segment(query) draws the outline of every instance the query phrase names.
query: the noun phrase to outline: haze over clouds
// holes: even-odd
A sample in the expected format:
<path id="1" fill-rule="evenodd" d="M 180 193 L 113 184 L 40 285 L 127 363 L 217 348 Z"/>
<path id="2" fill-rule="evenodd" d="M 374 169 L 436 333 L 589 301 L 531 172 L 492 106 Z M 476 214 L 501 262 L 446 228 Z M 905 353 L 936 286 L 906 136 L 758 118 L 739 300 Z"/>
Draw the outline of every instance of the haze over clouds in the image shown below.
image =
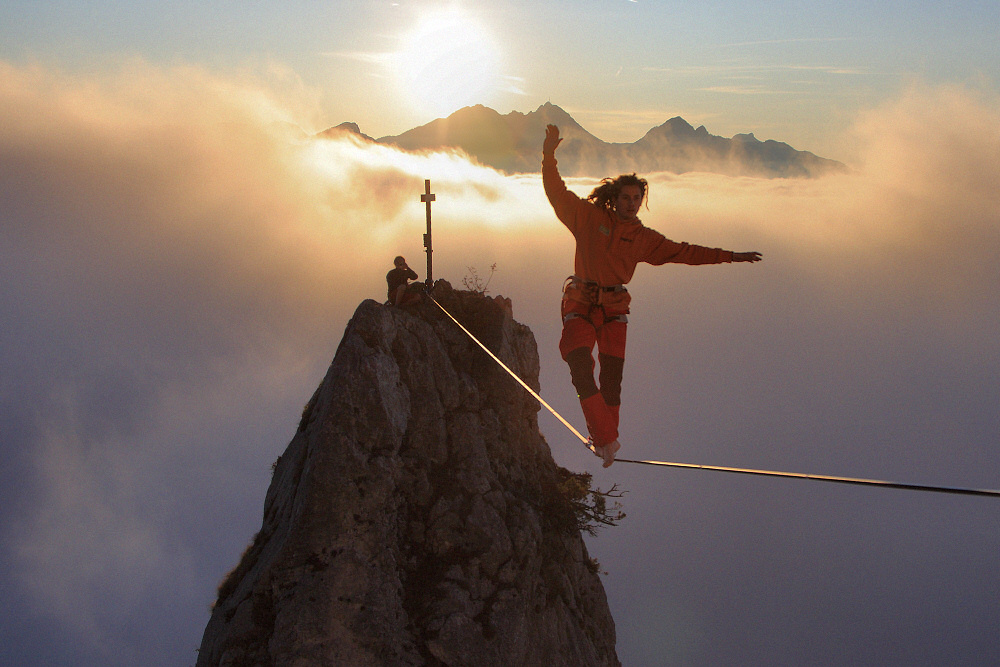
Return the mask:
<path id="1" fill-rule="evenodd" d="M 312 101 L 293 83 L 227 78 L 193 67 L 162 68 L 137 63 L 112 74 L 69 76 L 42 66 L 0 65 L 0 319 L 0 424 L 4 461 L 2 530 L 9 618 L 0 655 L 9 663 L 176 665 L 193 661 L 216 585 L 258 528 L 271 463 L 282 452 L 356 305 L 366 298 L 382 300 L 392 257 L 402 252 L 423 277 L 424 178 L 434 190 L 435 274 L 459 288 L 471 265 L 482 274 L 497 263 L 489 292 L 513 298 L 515 317 L 532 328 L 540 344 L 543 396 L 578 425 L 582 421 L 557 347 L 559 286 L 572 269 L 572 239 L 551 213 L 537 176 L 506 177 L 451 153 L 415 155 L 351 140 L 314 140 L 296 128 L 309 125 Z M 814 180 L 735 179 L 709 174 L 654 174 L 646 223 L 676 240 L 765 253 L 761 265 L 640 268 L 635 279 L 621 436 L 628 456 L 998 488 L 1000 273 L 995 257 L 1000 241 L 1000 97 L 974 88 L 914 86 L 898 98 L 860 116 L 846 141 L 857 152 L 851 173 Z M 918 497 L 615 467 L 603 472 L 543 414 L 542 425 L 559 463 L 627 488 L 625 523 L 590 542 L 605 570 L 623 664 L 773 664 L 775 654 L 811 664 L 842 664 L 847 655 L 880 662 L 995 662 L 1000 553 L 995 502 Z M 569 181 L 580 195 L 589 192 L 597 178 Z"/>

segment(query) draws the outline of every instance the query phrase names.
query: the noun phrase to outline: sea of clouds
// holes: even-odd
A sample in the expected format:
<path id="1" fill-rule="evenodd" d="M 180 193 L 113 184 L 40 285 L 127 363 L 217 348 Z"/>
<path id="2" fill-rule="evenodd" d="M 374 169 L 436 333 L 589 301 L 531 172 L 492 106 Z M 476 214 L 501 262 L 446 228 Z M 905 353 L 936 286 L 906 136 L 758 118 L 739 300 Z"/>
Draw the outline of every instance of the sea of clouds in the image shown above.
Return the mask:
<path id="1" fill-rule="evenodd" d="M 72 75 L 45 67 L 0 63 L 0 437 L 2 460 L 0 534 L 5 570 L 0 583 L 9 610 L 0 653 L 10 664 L 192 664 L 216 586 L 257 529 L 272 461 L 283 451 L 358 302 L 384 299 L 384 276 L 399 253 L 423 276 L 424 178 L 434 190 L 434 273 L 458 287 L 474 273 L 491 277 L 490 292 L 513 298 L 515 317 L 532 328 L 540 344 L 543 395 L 569 418 L 581 423 L 568 375 L 557 353 L 559 287 L 572 269 L 573 239 L 551 214 L 538 175 L 503 176 L 450 151 L 416 155 L 350 138 L 315 140 L 309 97 L 192 67 L 157 68 L 137 62 L 113 72 Z M 623 456 L 999 488 L 1000 291 L 1000 96 L 980 89 L 916 86 L 861 116 L 844 142 L 851 172 L 816 180 L 765 180 L 702 174 L 653 174 L 644 222 L 676 240 L 765 254 L 758 265 L 640 267 L 635 279 L 623 408 Z M 858 655 L 885 663 L 924 656 L 947 661 L 998 654 L 991 638 L 1000 619 L 991 595 L 1000 585 L 996 502 L 822 488 L 616 466 L 605 473 L 544 414 L 540 422 L 559 463 L 625 488 L 628 517 L 613 538 L 589 541 L 603 564 L 624 663 L 765 664 L 777 654 L 819 664 Z M 582 196 L 603 175 L 568 182 Z"/>

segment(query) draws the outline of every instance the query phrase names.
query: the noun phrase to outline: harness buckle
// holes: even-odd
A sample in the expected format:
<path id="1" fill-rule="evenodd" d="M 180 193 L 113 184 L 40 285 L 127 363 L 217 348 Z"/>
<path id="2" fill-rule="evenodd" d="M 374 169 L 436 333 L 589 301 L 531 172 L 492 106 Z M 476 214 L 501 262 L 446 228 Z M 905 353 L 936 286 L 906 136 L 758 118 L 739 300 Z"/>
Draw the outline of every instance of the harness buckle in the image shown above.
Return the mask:
<path id="1" fill-rule="evenodd" d="M 564 295 L 569 289 L 574 288 L 584 297 L 584 302 L 594 305 L 603 305 L 605 300 L 605 295 L 618 294 L 628 291 L 622 284 L 603 286 L 595 281 L 585 280 L 575 275 L 571 275 L 565 280 L 563 288 Z"/>

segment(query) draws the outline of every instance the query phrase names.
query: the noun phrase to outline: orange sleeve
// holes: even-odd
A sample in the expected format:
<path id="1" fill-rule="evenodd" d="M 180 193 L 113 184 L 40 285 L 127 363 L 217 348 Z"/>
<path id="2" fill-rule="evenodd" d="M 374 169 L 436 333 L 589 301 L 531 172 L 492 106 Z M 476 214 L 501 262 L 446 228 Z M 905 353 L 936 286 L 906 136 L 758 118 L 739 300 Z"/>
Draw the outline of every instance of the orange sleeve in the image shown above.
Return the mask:
<path id="1" fill-rule="evenodd" d="M 557 217 L 575 234 L 580 221 L 586 216 L 588 207 L 593 206 L 589 203 L 568 190 L 558 171 L 556 158 L 551 154 L 547 155 L 543 154 L 542 167 L 543 186 L 547 197 Z"/>
<path id="2" fill-rule="evenodd" d="M 727 250 L 671 241 L 655 230 L 644 228 L 637 246 L 639 253 L 638 261 L 646 262 L 653 265 L 661 265 L 667 263 L 678 263 L 692 265 L 727 263 L 733 262 L 733 252 Z"/>

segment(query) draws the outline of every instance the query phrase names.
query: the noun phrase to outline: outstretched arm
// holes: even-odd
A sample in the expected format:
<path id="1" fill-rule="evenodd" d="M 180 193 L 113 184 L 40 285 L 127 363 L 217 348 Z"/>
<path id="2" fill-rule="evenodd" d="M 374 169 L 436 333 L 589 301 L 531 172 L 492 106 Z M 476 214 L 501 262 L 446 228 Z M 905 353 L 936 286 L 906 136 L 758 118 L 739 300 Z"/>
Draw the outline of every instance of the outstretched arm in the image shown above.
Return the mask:
<path id="1" fill-rule="evenodd" d="M 755 262 L 761 260 L 761 253 L 755 251 L 747 252 L 737 252 L 687 243 L 678 243 L 665 238 L 662 234 L 654 229 L 642 227 L 634 240 L 635 257 L 639 261 L 646 262 L 657 266 L 668 263 L 676 263 L 692 265 L 713 264 L 733 262 Z"/>

